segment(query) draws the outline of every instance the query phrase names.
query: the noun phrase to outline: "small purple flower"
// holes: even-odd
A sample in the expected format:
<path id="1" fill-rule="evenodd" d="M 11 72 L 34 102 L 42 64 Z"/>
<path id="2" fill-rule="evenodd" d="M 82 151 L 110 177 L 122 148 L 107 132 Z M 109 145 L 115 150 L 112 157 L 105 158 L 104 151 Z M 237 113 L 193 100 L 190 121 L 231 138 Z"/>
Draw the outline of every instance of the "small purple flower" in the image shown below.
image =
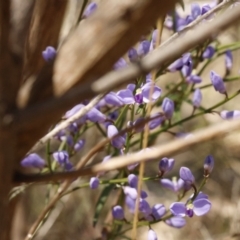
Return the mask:
<path id="1" fill-rule="evenodd" d="M 138 59 L 138 54 L 135 48 L 130 48 L 128 52 L 128 57 L 131 63 L 132 62 L 136 62 Z"/>
<path id="2" fill-rule="evenodd" d="M 194 22 L 194 18 L 190 15 L 189 14 L 186 18 L 186 25 L 190 24 L 193 20 Z"/>
<path id="3" fill-rule="evenodd" d="M 163 187 L 167 188 L 175 192 L 177 192 L 181 189 L 182 189 L 184 185 L 184 181 L 180 178 L 178 180 L 174 177 L 172 180 L 172 181 L 168 179 L 161 179 L 160 182 L 161 183 Z"/>
<path id="4" fill-rule="evenodd" d="M 152 115 L 151 114 L 151 118 L 152 118 L 156 117 L 156 118 L 150 121 L 149 120 L 148 126 L 149 124 L 149 129 L 151 130 L 156 128 L 162 124 L 162 123 L 165 119 L 165 117 L 161 114 L 163 113 L 157 113 Z M 158 115 L 160 117 L 157 117 Z"/>
<path id="5" fill-rule="evenodd" d="M 56 49 L 54 47 L 50 46 L 48 46 L 42 53 L 42 55 L 45 61 L 47 62 L 51 62 L 55 59 L 56 55 Z"/>
<path id="6" fill-rule="evenodd" d="M 85 140 L 80 140 L 76 142 L 74 146 L 74 149 L 76 152 L 81 150 L 84 146 L 85 144 Z"/>
<path id="7" fill-rule="evenodd" d="M 91 14 L 92 16 L 93 11 L 94 13 L 97 8 L 97 4 L 95 2 L 91 2 L 86 8 L 83 14 L 83 17 L 86 18 L 90 16 Z"/>
<path id="8" fill-rule="evenodd" d="M 159 220 L 160 219 L 165 215 L 166 211 L 166 209 L 163 204 L 155 204 L 152 208 L 152 215 L 153 215 L 155 220 Z"/>
<path id="9" fill-rule="evenodd" d="M 179 171 L 180 178 L 184 181 L 191 183 L 189 184 L 194 184 L 195 180 L 195 179 L 190 169 L 186 167 L 181 167 Z"/>
<path id="10" fill-rule="evenodd" d="M 141 88 L 142 90 L 143 102 L 147 103 L 151 101 L 155 101 L 160 97 L 161 93 L 161 88 L 160 88 L 156 85 L 153 83 L 149 82 L 147 83 Z M 150 95 L 151 93 L 151 97 Z"/>
<path id="11" fill-rule="evenodd" d="M 102 123 L 106 120 L 106 116 L 100 112 L 100 111 L 95 108 L 93 108 L 89 111 L 88 111 L 86 115 L 88 120 L 95 123 L 98 122 L 98 123 Z"/>
<path id="12" fill-rule="evenodd" d="M 198 3 L 192 3 L 191 6 L 191 14 L 194 20 L 199 16 L 201 15 L 201 8 Z"/>
<path id="13" fill-rule="evenodd" d="M 121 58 L 115 63 L 113 68 L 116 70 L 118 70 L 126 67 L 127 65 L 127 63 L 124 58 Z"/>
<path id="14" fill-rule="evenodd" d="M 192 83 L 195 84 L 203 82 L 202 81 L 201 77 L 197 75 L 191 75 L 187 77 L 186 80 L 188 83 Z"/>
<path id="15" fill-rule="evenodd" d="M 145 40 L 141 42 L 138 47 L 137 52 L 139 56 L 143 56 L 147 54 L 149 51 L 150 46 L 150 42 L 147 40 Z"/>
<path id="16" fill-rule="evenodd" d="M 106 94 L 104 98 L 105 102 L 110 105 L 115 106 L 122 106 L 124 103 L 123 99 L 114 92 L 109 92 L 111 93 Z"/>
<path id="17" fill-rule="evenodd" d="M 232 52 L 229 50 L 228 49 L 225 53 L 225 65 L 227 70 L 230 71 L 232 67 L 233 63 L 233 59 Z"/>
<path id="18" fill-rule="evenodd" d="M 202 94 L 200 89 L 198 88 L 196 89 L 195 90 L 193 96 L 192 102 L 194 107 L 196 108 L 200 107 L 202 99 Z"/>
<path id="19" fill-rule="evenodd" d="M 165 157 L 161 159 L 159 163 L 159 170 L 161 173 L 165 173 L 171 171 L 174 165 L 175 161 L 174 159 L 169 159 Z"/>
<path id="20" fill-rule="evenodd" d="M 28 155 L 21 161 L 21 166 L 26 167 L 31 167 L 40 168 L 40 169 L 44 167 L 45 166 L 45 162 L 40 156 L 35 153 L 32 153 Z"/>
<path id="21" fill-rule="evenodd" d="M 213 156 L 209 155 L 208 155 L 205 160 L 204 163 L 204 173 L 207 177 L 212 171 L 214 166 L 214 160 Z"/>
<path id="22" fill-rule="evenodd" d="M 119 205 L 115 206 L 112 208 L 112 215 L 114 219 L 119 220 L 123 220 L 124 218 L 124 213 L 123 208 Z"/>
<path id="23" fill-rule="evenodd" d="M 152 212 L 152 210 L 148 202 L 144 199 L 140 198 L 139 203 L 139 211 L 142 213 L 146 216 L 150 215 Z"/>
<path id="24" fill-rule="evenodd" d="M 169 71 L 172 72 L 178 71 L 182 69 L 183 65 L 183 63 L 182 58 L 180 58 L 178 59 L 171 64 L 168 68 Z"/>
<path id="25" fill-rule="evenodd" d="M 125 137 L 121 136 L 120 136 L 113 138 L 111 141 L 111 143 L 114 147 L 119 149 L 123 148 L 126 140 Z M 109 125 L 107 129 L 107 134 L 108 138 L 112 138 L 114 136 L 118 134 L 118 132 L 117 128 L 113 125 Z"/>
<path id="26" fill-rule="evenodd" d="M 121 98 L 125 105 L 126 104 L 133 104 L 135 103 L 135 99 L 133 95 L 133 92 L 132 91 L 128 89 L 123 89 L 125 90 L 121 90 L 117 92 L 117 95 Z"/>
<path id="27" fill-rule="evenodd" d="M 128 182 L 129 186 L 133 188 L 137 188 L 138 184 L 138 177 L 136 175 L 132 174 L 128 175 Z"/>
<path id="28" fill-rule="evenodd" d="M 98 188 L 99 184 L 99 179 L 96 177 L 92 177 L 90 180 L 89 185 L 91 189 L 95 189 Z"/>
<path id="29" fill-rule="evenodd" d="M 168 98 L 164 98 L 163 102 L 162 103 L 162 109 L 164 113 L 166 118 L 169 119 L 171 119 L 173 115 L 174 109 L 174 102 L 170 99 Z"/>
<path id="30" fill-rule="evenodd" d="M 147 240 L 158 240 L 157 234 L 151 229 L 150 228 L 148 232 L 148 236 Z"/>
<path id="31" fill-rule="evenodd" d="M 65 118 L 69 118 L 71 117 L 81 110 L 84 106 L 83 104 L 79 104 L 75 106 L 71 109 L 72 110 L 67 111 L 64 116 Z M 86 122 L 87 118 L 87 116 L 85 115 L 83 116 L 76 121 L 77 124 L 84 124 Z"/>
<path id="32" fill-rule="evenodd" d="M 207 213 L 208 213 L 211 208 L 211 203 L 205 196 L 201 197 L 201 196 L 197 198 L 190 204 L 185 205 L 185 204 L 181 202 L 177 202 L 173 203 L 170 205 L 170 209 L 171 213 L 175 216 L 179 216 L 183 217 L 187 216 L 191 217 L 193 216 L 193 212 L 196 216 L 201 216 L 206 214 Z"/>
<path id="33" fill-rule="evenodd" d="M 202 6 L 201 14 L 203 15 L 210 10 L 211 10 L 211 7 L 207 4 L 206 4 Z"/>
<path id="34" fill-rule="evenodd" d="M 202 57 L 205 59 L 209 59 L 212 58 L 215 53 L 215 48 L 211 46 L 208 46 L 203 53 Z"/>
<path id="35" fill-rule="evenodd" d="M 58 164 L 66 170 L 68 171 L 72 169 L 73 167 L 72 163 L 69 160 L 69 156 L 68 152 L 64 151 L 58 151 L 53 153 L 53 157 L 56 162 L 58 162 Z"/>
<path id="36" fill-rule="evenodd" d="M 223 110 L 223 112 L 222 110 L 220 114 L 221 118 L 223 118 L 224 120 L 231 119 L 235 119 L 240 117 L 240 111 L 238 110 L 231 111 Z"/>
<path id="37" fill-rule="evenodd" d="M 166 220 L 165 223 L 170 226 L 176 228 L 183 228 L 181 227 L 185 226 L 186 222 L 187 221 L 183 218 L 179 216 L 175 216 L 171 218 Z"/>
<path id="38" fill-rule="evenodd" d="M 210 74 L 210 78 L 215 90 L 219 92 L 219 93 L 226 94 L 226 89 L 222 78 L 217 74 L 213 71 L 211 71 Z"/>

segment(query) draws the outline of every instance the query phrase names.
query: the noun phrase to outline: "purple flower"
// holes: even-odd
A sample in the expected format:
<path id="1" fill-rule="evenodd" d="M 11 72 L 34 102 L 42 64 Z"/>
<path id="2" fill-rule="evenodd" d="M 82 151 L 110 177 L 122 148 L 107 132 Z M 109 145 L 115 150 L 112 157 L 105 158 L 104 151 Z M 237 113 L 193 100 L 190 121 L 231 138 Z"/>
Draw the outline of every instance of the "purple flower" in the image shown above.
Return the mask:
<path id="1" fill-rule="evenodd" d="M 132 174 L 128 175 L 128 182 L 129 186 L 133 188 L 137 188 L 138 184 L 138 177 L 136 175 Z"/>
<path id="2" fill-rule="evenodd" d="M 96 177 L 92 177 L 90 180 L 89 185 L 91 189 L 95 189 L 98 188 L 99 184 L 99 179 Z"/>
<path id="3" fill-rule="evenodd" d="M 169 119 L 171 119 L 174 111 L 174 103 L 171 99 L 167 98 L 164 98 L 164 99 L 162 103 L 162 109 L 164 113 L 166 118 Z"/>
<path id="4" fill-rule="evenodd" d="M 92 15 L 92 14 L 97 8 L 97 4 L 95 2 L 91 2 L 86 8 L 83 14 L 83 17 L 87 18 L 88 17 L 91 15 Z"/>
<path id="5" fill-rule="evenodd" d="M 156 48 L 157 39 L 158 35 L 158 29 L 155 29 L 152 34 L 152 39 L 150 45 L 150 49 L 149 50 L 151 51 Z"/>
<path id="6" fill-rule="evenodd" d="M 123 99 L 114 92 L 111 92 L 107 94 L 104 98 L 106 103 L 113 106 L 122 106 L 124 103 Z"/>
<path id="7" fill-rule="evenodd" d="M 152 215 L 153 215 L 155 220 L 159 220 L 160 219 L 165 215 L 166 211 L 166 209 L 163 204 L 155 204 L 152 208 Z"/>
<path id="8" fill-rule="evenodd" d="M 220 114 L 221 118 L 222 118 L 226 120 L 229 119 L 235 119 L 240 117 L 240 111 L 238 110 L 231 111 L 223 110 L 223 112 L 222 110 Z"/>
<path id="9" fill-rule="evenodd" d="M 202 8 L 201 14 L 203 15 L 210 10 L 211 10 L 211 7 L 207 4 L 205 5 L 203 5 Z"/>
<path id="10" fill-rule="evenodd" d="M 133 104 L 135 103 L 135 99 L 133 95 L 133 92 L 132 91 L 128 89 L 126 89 L 118 91 L 117 95 L 121 98 L 125 105 L 126 104 Z"/>
<path id="11" fill-rule="evenodd" d="M 111 143 L 114 147 L 119 149 L 123 148 L 126 140 L 125 137 L 121 136 L 120 136 L 113 138 L 111 141 Z M 114 136 L 118 134 L 118 132 L 117 128 L 113 125 L 109 125 L 107 129 L 107 134 L 108 138 L 112 138 Z"/>
<path id="12" fill-rule="evenodd" d="M 191 14 L 194 20 L 199 16 L 201 15 L 201 8 L 198 3 L 192 3 L 191 6 Z"/>
<path id="13" fill-rule="evenodd" d="M 100 111 L 95 108 L 93 108 L 89 111 L 88 111 L 86 115 L 87 115 L 87 119 L 92 122 L 97 123 L 95 122 L 102 123 L 106 120 L 106 116 L 100 112 Z"/>
<path id="14" fill-rule="evenodd" d="M 211 46 L 208 46 L 203 53 L 202 57 L 205 59 L 209 59 L 212 58 L 215 53 L 215 48 Z"/>
<path id="15" fill-rule="evenodd" d="M 160 97 L 161 93 L 161 88 L 160 88 L 153 83 L 149 82 L 147 83 L 141 88 L 142 90 L 143 102 L 147 103 L 151 101 L 149 100 L 153 101 L 157 100 Z M 150 95 L 151 93 L 151 97 Z"/>
<path id="16" fill-rule="evenodd" d="M 172 72 L 178 71 L 182 69 L 183 65 L 183 63 L 182 58 L 180 58 L 178 59 L 171 64 L 168 68 L 169 71 Z"/>
<path id="17" fill-rule="evenodd" d="M 204 215 L 209 212 L 209 211 L 211 208 L 211 202 L 207 199 L 205 194 L 201 195 L 199 195 L 192 203 L 185 205 L 185 204 L 181 202 L 177 202 L 173 203 L 170 205 L 170 209 L 171 213 L 175 216 L 179 216 L 183 217 L 187 216 L 192 217 L 193 215 L 194 214 L 198 216 L 200 216 Z"/>
<path id="18" fill-rule="evenodd" d="M 187 221 L 183 218 L 179 216 L 175 216 L 171 218 L 166 220 L 165 223 L 170 226 L 176 228 L 183 228 L 181 227 L 185 226 L 186 222 Z"/>
<path id="19" fill-rule="evenodd" d="M 192 83 L 195 84 L 203 82 L 202 81 L 201 77 L 197 75 L 191 75 L 187 77 L 186 80 L 188 83 Z"/>
<path id="20" fill-rule="evenodd" d="M 174 177 L 172 180 L 172 181 L 168 179 L 161 179 L 160 182 L 164 187 L 169 189 L 175 192 L 178 192 L 182 187 L 183 189 L 184 183 L 184 182 L 180 177 L 178 180 Z"/>
<path id="21" fill-rule="evenodd" d="M 119 220 L 123 220 L 124 218 L 124 213 L 123 208 L 119 205 L 115 206 L 112 208 L 112 215 L 114 219 Z"/>
<path id="22" fill-rule="evenodd" d="M 207 177 L 212 171 L 214 166 L 214 160 L 213 156 L 209 155 L 208 155 L 205 160 L 204 163 L 204 172 Z"/>
<path id="23" fill-rule="evenodd" d="M 161 159 L 159 163 L 159 170 L 161 173 L 165 173 L 171 171 L 174 165 L 175 161 L 174 159 L 169 159 L 165 157 Z"/>
<path id="24" fill-rule="evenodd" d="M 85 140 L 79 140 L 79 141 L 75 143 L 74 148 L 74 149 L 76 152 L 81 150 L 84 146 L 85 144 Z"/>
<path id="25" fill-rule="evenodd" d="M 45 61 L 47 62 L 51 62 L 55 59 L 56 55 L 56 49 L 54 47 L 50 46 L 48 46 L 42 53 L 42 55 Z"/>
<path id="26" fill-rule="evenodd" d="M 147 40 L 145 40 L 141 42 L 138 47 L 137 52 L 139 56 L 143 56 L 147 54 L 149 51 L 150 46 L 150 42 Z"/>
<path id="27" fill-rule="evenodd" d="M 81 110 L 84 106 L 83 104 L 79 104 L 75 106 L 70 110 L 66 112 L 64 117 L 66 118 L 70 118 L 71 117 Z M 81 124 L 85 123 L 86 119 L 87 121 L 87 116 L 85 115 L 83 116 L 76 121 L 78 123 L 76 124 Z"/>
<path id="28" fill-rule="evenodd" d="M 190 169 L 186 167 L 181 167 L 179 173 L 180 177 L 183 181 L 190 182 L 188 183 L 193 184 L 195 181 L 195 179 Z"/>
<path id="29" fill-rule="evenodd" d="M 210 74 L 210 78 L 215 90 L 219 92 L 220 93 L 224 94 L 226 93 L 226 89 L 222 78 L 217 74 L 213 71 L 211 71 Z"/>
<path id="30" fill-rule="evenodd" d="M 68 152 L 64 151 L 56 151 L 58 152 L 54 152 L 53 155 L 54 160 L 57 161 L 60 166 L 69 171 L 70 170 L 74 167 L 73 166 L 69 160 L 69 156 Z"/>
<path id="31" fill-rule="evenodd" d="M 121 58 L 115 63 L 113 68 L 116 70 L 124 68 L 127 66 L 127 63 L 124 58 Z"/>
<path id="32" fill-rule="evenodd" d="M 128 52 L 128 57 L 131 63 L 132 62 L 136 62 L 138 59 L 138 54 L 135 48 L 130 48 Z"/>
<path id="33" fill-rule="evenodd" d="M 21 166 L 26 167 L 31 167 L 40 168 L 40 169 L 44 167 L 45 166 L 45 162 L 40 156 L 35 153 L 32 153 L 28 155 L 21 161 Z"/>
<path id="34" fill-rule="evenodd" d="M 229 72 L 231 70 L 233 63 L 233 59 L 232 52 L 229 50 L 228 49 L 225 53 L 225 62 L 226 68 Z"/>
<path id="35" fill-rule="evenodd" d="M 193 96 L 192 102 L 194 107 L 196 108 L 200 107 L 202 99 L 202 94 L 199 88 L 195 89 Z"/>
<path id="36" fill-rule="evenodd" d="M 148 232 L 148 236 L 147 240 L 158 240 L 157 234 L 151 229 L 150 228 Z"/>
<path id="37" fill-rule="evenodd" d="M 135 210 L 136 199 L 133 199 L 130 195 L 126 195 L 125 199 L 125 203 L 129 210 L 132 214 L 136 211 Z"/>
<path id="38" fill-rule="evenodd" d="M 156 118 L 150 121 L 149 120 L 148 126 L 149 124 L 149 129 L 151 130 L 156 128 L 162 124 L 162 123 L 165 119 L 165 117 L 161 114 L 163 113 L 157 113 L 152 115 L 151 114 L 151 118 L 152 118 L 156 117 Z M 158 115 L 160 117 L 157 117 Z"/>
<path id="39" fill-rule="evenodd" d="M 139 211 L 145 215 L 146 216 L 150 215 L 152 212 L 152 210 L 148 202 L 144 199 L 140 198 L 139 201 Z"/>

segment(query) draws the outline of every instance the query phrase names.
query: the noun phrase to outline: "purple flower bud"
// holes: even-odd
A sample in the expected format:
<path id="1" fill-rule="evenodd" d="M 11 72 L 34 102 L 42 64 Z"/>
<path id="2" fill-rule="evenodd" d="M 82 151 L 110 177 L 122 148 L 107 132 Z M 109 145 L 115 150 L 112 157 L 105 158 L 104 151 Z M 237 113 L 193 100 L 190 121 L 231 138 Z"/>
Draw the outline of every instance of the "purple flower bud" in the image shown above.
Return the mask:
<path id="1" fill-rule="evenodd" d="M 85 144 L 85 140 L 80 140 L 77 142 L 76 143 L 74 146 L 74 149 L 76 152 L 81 150 L 84 146 Z"/>
<path id="2" fill-rule="evenodd" d="M 220 93 L 224 94 L 226 93 L 226 89 L 222 78 L 217 74 L 213 71 L 211 71 L 210 74 L 210 78 L 215 90 L 219 92 Z"/>
<path id="3" fill-rule="evenodd" d="M 149 51 L 150 46 L 150 42 L 147 40 L 142 41 L 140 44 L 139 44 L 137 52 L 139 56 L 143 56 L 147 54 Z"/>
<path id="4" fill-rule="evenodd" d="M 111 144 L 116 148 L 120 149 L 123 148 L 126 140 L 123 136 L 119 136 L 117 137 L 116 137 L 111 140 Z M 117 128 L 113 125 L 109 125 L 107 129 L 107 134 L 108 138 L 112 138 L 114 136 L 118 134 L 118 132 Z"/>
<path id="5" fill-rule="evenodd" d="M 71 117 L 81 110 L 84 106 L 83 104 L 79 104 L 75 106 L 72 108 L 72 109 L 66 112 L 64 117 L 66 118 L 70 118 Z M 85 123 L 86 119 L 87 121 L 87 116 L 85 115 L 83 116 L 76 121 L 77 124 L 81 124 Z"/>
<path id="6" fill-rule="evenodd" d="M 170 226 L 176 228 L 183 228 L 181 227 L 185 226 L 186 222 L 187 221 L 183 218 L 179 216 L 175 216 L 171 218 L 166 220 L 165 223 Z"/>
<path id="7" fill-rule="evenodd" d="M 203 82 L 202 81 L 201 77 L 197 75 L 191 75 L 187 77 L 186 80 L 188 83 L 194 83 L 195 84 Z"/>
<path id="8" fill-rule="evenodd" d="M 136 200 L 138 195 L 137 194 L 137 190 L 134 188 L 128 186 L 124 186 L 126 187 L 123 187 L 124 194 L 135 200 Z"/>
<path id="9" fill-rule="evenodd" d="M 232 52 L 229 50 L 228 49 L 225 53 L 225 62 L 226 68 L 229 72 L 231 70 L 233 63 L 233 59 Z"/>
<path id="10" fill-rule="evenodd" d="M 187 25 L 191 23 L 193 20 L 194 22 L 194 18 L 190 15 L 189 14 L 186 18 L 186 23 Z"/>
<path id="11" fill-rule="evenodd" d="M 112 209 L 112 215 L 114 219 L 119 220 L 123 220 L 124 218 L 124 212 L 122 207 L 118 205 L 116 207 L 115 205 Z"/>
<path id="12" fill-rule="evenodd" d="M 104 98 L 106 103 L 110 105 L 117 106 L 122 106 L 124 102 L 123 102 L 122 98 L 117 95 L 116 93 L 112 92 L 108 93 Z"/>
<path id="13" fill-rule="evenodd" d="M 127 89 L 123 89 L 125 90 L 121 90 L 117 92 L 117 95 L 121 98 L 125 105 L 126 104 L 133 104 L 135 103 L 135 99 L 131 90 Z"/>
<path id="14" fill-rule="evenodd" d="M 209 59 L 212 58 L 215 53 L 215 48 L 211 46 L 208 46 L 203 53 L 202 57 L 205 59 Z"/>
<path id="15" fill-rule="evenodd" d="M 143 190 L 141 190 L 141 194 L 140 194 L 142 199 L 146 199 L 148 196 L 148 194 Z"/>
<path id="16" fill-rule="evenodd" d="M 141 89 L 137 89 L 136 93 L 134 97 L 136 103 L 141 104 L 143 103 L 143 97 L 142 90 Z"/>
<path id="17" fill-rule="evenodd" d="M 166 209 L 163 204 L 157 204 L 153 206 L 152 209 L 152 215 L 154 216 L 155 220 L 158 220 L 162 218 L 165 214 L 166 213 Z"/>
<path id="18" fill-rule="evenodd" d="M 132 62 L 136 62 L 138 59 L 138 54 L 135 48 L 130 48 L 128 52 L 128 57 L 131 63 Z"/>
<path id="19" fill-rule="evenodd" d="M 168 68 L 169 71 L 172 72 L 178 71 L 182 69 L 183 65 L 183 61 L 182 58 L 180 58 L 178 59 L 171 64 Z"/>
<path id="20" fill-rule="evenodd" d="M 223 112 L 222 110 L 220 114 L 221 118 L 223 118 L 224 120 L 231 119 L 235 119 L 240 117 L 240 111 L 238 110 L 231 111 L 223 110 Z"/>
<path id="21" fill-rule="evenodd" d="M 58 152 L 54 152 L 53 155 L 54 160 L 58 162 L 59 164 L 64 166 L 68 161 L 69 163 L 69 156 L 68 152 L 64 151 L 56 151 Z"/>
<path id="22" fill-rule="evenodd" d="M 135 209 L 136 199 L 131 198 L 129 195 L 126 195 L 125 199 L 125 203 L 131 213 L 134 213 L 135 211 Z"/>
<path id="23" fill-rule="evenodd" d="M 96 177 L 92 177 L 90 180 L 89 185 L 91 189 L 95 189 L 98 188 L 99 184 L 99 179 Z"/>
<path id="24" fill-rule="evenodd" d="M 161 113 L 158 113 L 151 115 L 151 118 L 156 117 L 158 118 L 152 119 L 154 120 L 149 121 L 148 126 L 149 124 L 149 129 L 151 130 L 156 128 L 162 124 L 162 123 L 165 119 L 165 118 Z M 157 117 L 158 115 L 159 117 Z"/>
<path id="25" fill-rule="evenodd" d="M 128 183 L 130 187 L 135 188 L 137 189 L 138 183 L 138 177 L 136 175 L 132 174 L 128 175 Z"/>
<path id="26" fill-rule="evenodd" d="M 192 3 L 191 6 L 191 14 L 193 18 L 194 19 L 195 19 L 199 16 L 201 15 L 201 8 L 198 3 Z"/>
<path id="27" fill-rule="evenodd" d="M 118 70 L 126 67 L 127 65 L 127 63 L 124 58 L 121 58 L 115 63 L 113 68 L 116 70 Z"/>
<path id="28" fill-rule="evenodd" d="M 202 94 L 199 88 L 195 89 L 193 96 L 192 102 L 194 107 L 196 108 L 200 107 L 202 99 Z"/>
<path id="29" fill-rule="evenodd" d="M 106 116 L 100 112 L 100 111 L 95 108 L 92 108 L 91 110 L 87 112 L 87 119 L 92 122 L 97 123 L 95 122 L 102 123 L 106 120 Z"/>
<path id="30" fill-rule="evenodd" d="M 203 5 L 202 8 L 201 14 L 203 15 L 210 10 L 211 10 L 211 7 L 210 6 L 206 4 L 207 5 Z"/>
<path id="31" fill-rule="evenodd" d="M 29 167 L 42 168 L 45 166 L 45 162 L 40 156 L 35 153 L 32 153 L 28 155 L 21 161 L 21 166 L 25 167 Z"/>
<path id="32" fill-rule="evenodd" d="M 92 15 L 92 14 L 97 8 L 97 4 L 95 2 L 91 2 L 86 8 L 83 14 L 83 17 L 87 18 L 88 17 L 91 15 Z"/>
<path id="33" fill-rule="evenodd" d="M 152 210 L 148 202 L 144 199 L 141 199 L 140 197 L 139 204 L 139 211 L 143 213 L 145 215 L 150 215 L 152 212 Z"/>
<path id="34" fill-rule="evenodd" d="M 150 228 L 148 232 L 148 236 L 147 240 L 158 240 L 157 234 L 151 229 Z"/>
<path id="35" fill-rule="evenodd" d="M 166 118 L 169 119 L 171 119 L 174 111 L 174 103 L 171 99 L 167 98 L 164 98 L 164 99 L 162 103 L 162 109 L 164 113 Z"/>
<path id="36" fill-rule="evenodd" d="M 181 179 L 192 184 L 195 182 L 195 179 L 190 169 L 186 167 L 181 167 L 179 173 Z"/>
<path id="37" fill-rule="evenodd" d="M 45 61 L 47 62 L 51 62 L 55 59 L 56 55 L 56 49 L 54 47 L 48 46 L 42 53 L 42 55 Z"/>
<path id="38" fill-rule="evenodd" d="M 185 53 L 182 57 L 182 59 L 183 65 L 187 65 L 188 66 L 192 65 L 192 62 L 191 53 Z"/>
<path id="39" fill-rule="evenodd" d="M 119 113 L 116 109 L 116 111 L 114 111 L 110 113 L 109 113 L 108 117 L 109 115 L 109 119 L 113 120 L 113 121 L 117 119 L 119 115 Z"/>
<path id="40" fill-rule="evenodd" d="M 204 171 L 205 175 L 209 175 L 212 171 L 214 166 L 214 160 L 213 156 L 209 155 L 208 155 L 205 160 L 204 163 Z"/>
<path id="41" fill-rule="evenodd" d="M 143 102 L 147 103 L 151 101 L 155 101 L 160 97 L 161 93 L 161 88 L 160 88 L 153 83 L 149 82 L 145 84 L 142 88 Z"/>
<path id="42" fill-rule="evenodd" d="M 165 173 L 171 171 L 174 165 L 175 161 L 174 159 L 169 159 L 165 157 L 161 159 L 159 163 L 159 171 Z"/>

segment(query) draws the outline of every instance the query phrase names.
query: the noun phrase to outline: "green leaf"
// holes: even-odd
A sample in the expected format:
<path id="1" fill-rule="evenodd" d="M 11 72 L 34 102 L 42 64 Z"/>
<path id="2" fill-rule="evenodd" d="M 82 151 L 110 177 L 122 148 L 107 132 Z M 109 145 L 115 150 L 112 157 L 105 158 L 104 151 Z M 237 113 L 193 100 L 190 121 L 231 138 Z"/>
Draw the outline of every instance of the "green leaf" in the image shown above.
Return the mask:
<path id="1" fill-rule="evenodd" d="M 95 227 L 99 218 L 99 217 L 102 212 L 104 206 L 106 202 L 108 197 L 109 197 L 111 190 L 116 186 L 112 184 L 107 186 L 103 189 L 103 190 L 101 194 L 98 199 L 95 209 L 95 212 L 93 220 L 93 227 Z"/>

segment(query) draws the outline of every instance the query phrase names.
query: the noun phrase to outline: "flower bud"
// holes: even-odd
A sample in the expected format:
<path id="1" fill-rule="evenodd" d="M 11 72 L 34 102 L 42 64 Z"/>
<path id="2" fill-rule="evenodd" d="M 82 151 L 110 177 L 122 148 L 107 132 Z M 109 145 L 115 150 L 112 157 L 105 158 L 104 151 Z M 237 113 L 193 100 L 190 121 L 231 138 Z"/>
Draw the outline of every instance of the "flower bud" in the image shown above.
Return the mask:
<path id="1" fill-rule="evenodd" d="M 158 240 L 157 234 L 151 229 L 149 229 L 148 234 L 148 240 Z"/>
<path id="2" fill-rule="evenodd" d="M 80 140 L 77 142 L 76 143 L 74 146 L 74 149 L 76 152 L 81 150 L 84 146 L 85 144 L 85 140 Z"/>
<path id="3" fill-rule="evenodd" d="M 202 57 L 205 59 L 209 59 L 212 58 L 215 53 L 215 48 L 211 46 L 208 46 L 203 53 Z"/>
<path id="4" fill-rule="evenodd" d="M 196 108 L 200 107 L 202 99 L 202 94 L 200 89 L 198 88 L 196 89 L 195 90 L 193 96 L 192 102 L 194 107 Z"/>
<path id="5" fill-rule="evenodd" d="M 51 62 L 55 59 L 56 55 L 56 49 L 54 47 L 50 46 L 48 46 L 42 53 L 42 55 L 45 61 L 47 62 Z"/>
<path id="6" fill-rule="evenodd" d="M 114 219 L 119 220 L 123 220 L 124 218 L 124 212 L 122 207 L 118 205 L 116 207 L 115 205 L 112 209 L 112 215 Z"/>
<path id="7" fill-rule="evenodd" d="M 185 181 L 191 183 L 189 184 L 193 184 L 195 181 L 195 179 L 190 169 L 186 167 L 181 167 L 179 173 L 181 179 Z"/>
<path id="8" fill-rule="evenodd" d="M 147 54 L 149 51 L 150 46 L 150 42 L 147 40 L 142 41 L 140 44 L 139 44 L 137 52 L 139 56 L 143 56 Z"/>
<path id="9" fill-rule="evenodd" d="M 168 98 L 164 98 L 162 105 L 162 109 L 165 115 L 165 116 L 167 119 L 171 119 L 174 111 L 174 102 L 170 99 Z"/>
<path id="10" fill-rule="evenodd" d="M 128 52 L 128 57 L 131 63 L 132 62 L 136 62 L 138 59 L 138 54 L 135 48 L 130 48 Z"/>
<path id="11" fill-rule="evenodd" d="M 95 189 L 98 188 L 99 184 L 99 179 L 96 177 L 92 177 L 90 180 L 89 185 L 91 189 Z"/>
<path id="12" fill-rule="evenodd" d="M 30 154 L 24 158 L 21 162 L 21 166 L 26 167 L 31 167 L 40 168 L 40 169 L 44 167 L 45 166 L 45 162 L 40 156 L 35 153 L 31 153 L 33 154 Z"/>
<path id="13" fill-rule="evenodd" d="M 86 18 L 90 16 L 91 14 L 92 16 L 92 14 L 97 8 L 97 4 L 95 2 L 91 2 L 86 8 L 83 14 L 83 17 Z"/>
<path id="14" fill-rule="evenodd" d="M 215 90 L 219 92 L 220 93 L 224 94 L 226 93 L 226 89 L 222 78 L 217 74 L 213 71 L 211 71 L 210 74 L 210 78 Z"/>
<path id="15" fill-rule="evenodd" d="M 213 156 L 209 155 L 208 155 L 205 160 L 204 163 L 204 172 L 205 176 L 207 176 L 212 172 L 214 165 L 214 160 Z"/>
<path id="16" fill-rule="evenodd" d="M 132 174 L 128 175 L 128 182 L 129 186 L 133 188 L 137 188 L 138 184 L 138 177 L 136 175 Z"/>
<path id="17" fill-rule="evenodd" d="M 227 70 L 230 71 L 232 67 L 233 63 L 233 59 L 232 52 L 229 50 L 228 49 L 225 53 L 225 65 Z"/>

